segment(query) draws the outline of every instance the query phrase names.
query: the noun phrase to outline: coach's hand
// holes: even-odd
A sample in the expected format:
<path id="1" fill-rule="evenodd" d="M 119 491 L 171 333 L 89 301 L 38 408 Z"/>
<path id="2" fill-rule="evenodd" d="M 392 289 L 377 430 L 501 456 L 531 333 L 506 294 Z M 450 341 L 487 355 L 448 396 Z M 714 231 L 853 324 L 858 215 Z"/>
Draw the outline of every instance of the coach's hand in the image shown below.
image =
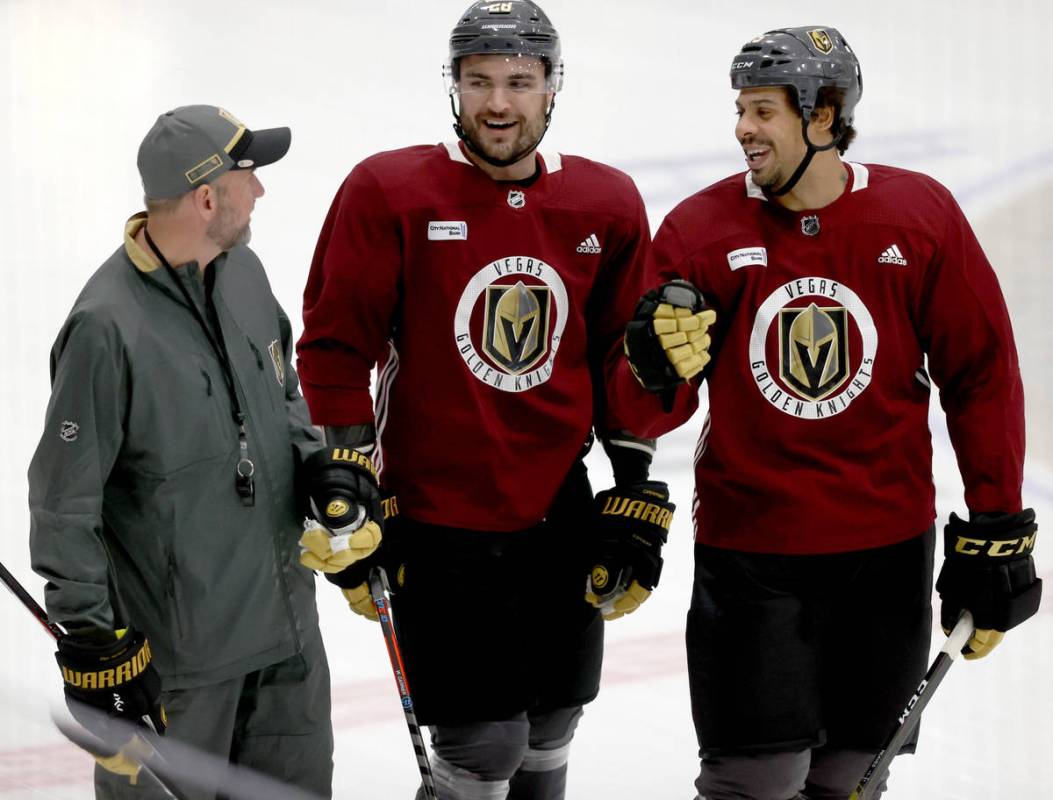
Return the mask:
<path id="1" fill-rule="evenodd" d="M 164 733 L 166 726 L 165 712 L 160 700 L 161 680 L 153 664 L 149 645 L 144 635 L 130 628 L 114 632 L 104 631 L 70 634 L 59 639 L 56 660 L 62 672 L 66 701 L 72 715 L 78 722 L 105 742 L 115 746 L 115 752 L 95 754 L 96 761 L 108 771 L 129 777 L 134 784 L 141 768 L 134 755 L 138 737 L 128 737 L 127 726 L 107 724 L 113 718 Z"/>

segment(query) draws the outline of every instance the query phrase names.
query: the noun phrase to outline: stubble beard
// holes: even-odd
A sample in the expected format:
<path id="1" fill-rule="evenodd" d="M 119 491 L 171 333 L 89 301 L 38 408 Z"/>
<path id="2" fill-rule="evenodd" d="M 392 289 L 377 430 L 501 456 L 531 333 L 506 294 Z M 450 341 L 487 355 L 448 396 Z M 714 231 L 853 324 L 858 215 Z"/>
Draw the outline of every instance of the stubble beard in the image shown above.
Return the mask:
<path id="1" fill-rule="evenodd" d="M 775 159 L 775 153 L 772 141 L 751 138 L 744 141 L 740 140 L 740 145 L 745 148 L 752 146 L 765 147 L 769 148 L 772 153 L 771 158 L 773 163 L 758 170 L 749 168 L 754 185 L 764 189 L 776 189 L 784 183 L 785 179 L 782 168 Z"/>
<path id="2" fill-rule="evenodd" d="M 784 183 L 784 177 L 780 168 L 774 167 L 766 175 L 753 171 L 753 180 L 754 184 L 761 188 L 768 189 L 776 189 Z"/>
<path id="3" fill-rule="evenodd" d="M 771 161 L 774 162 L 758 171 L 752 171 L 752 175 L 754 184 L 763 189 L 776 189 L 784 183 L 786 178 L 781 167 L 775 160 L 775 153 L 772 149 Z M 772 148 L 771 143 L 760 143 L 764 147 Z"/>
<path id="4" fill-rule="evenodd" d="M 209 239 L 224 252 L 231 250 L 235 247 L 247 245 L 251 239 L 251 231 L 250 224 L 246 223 L 239 228 L 233 210 L 221 200 L 218 214 L 211 222 L 206 232 Z"/>
<path id="5" fill-rule="evenodd" d="M 462 117 L 461 123 L 467 137 L 475 149 L 496 160 L 507 160 L 521 153 L 520 159 L 529 154 L 536 146 L 544 131 L 545 125 L 544 115 L 536 115 L 530 118 L 520 116 L 513 121 L 519 122 L 519 134 L 513 141 L 486 144 L 480 134 L 485 131 L 485 127 L 474 119 Z"/>

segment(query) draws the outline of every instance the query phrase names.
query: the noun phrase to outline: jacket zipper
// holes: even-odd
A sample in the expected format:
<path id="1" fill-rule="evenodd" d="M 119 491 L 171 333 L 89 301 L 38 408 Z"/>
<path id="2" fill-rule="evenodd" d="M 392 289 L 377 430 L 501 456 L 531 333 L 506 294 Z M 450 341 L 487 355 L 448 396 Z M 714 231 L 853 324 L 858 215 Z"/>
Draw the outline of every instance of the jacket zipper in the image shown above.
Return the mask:
<path id="1" fill-rule="evenodd" d="M 169 549 L 167 556 L 167 579 L 166 594 L 169 600 L 169 604 L 179 639 L 185 641 L 185 633 L 180 612 L 181 605 L 177 596 L 176 587 L 178 578 L 174 555 Z"/>

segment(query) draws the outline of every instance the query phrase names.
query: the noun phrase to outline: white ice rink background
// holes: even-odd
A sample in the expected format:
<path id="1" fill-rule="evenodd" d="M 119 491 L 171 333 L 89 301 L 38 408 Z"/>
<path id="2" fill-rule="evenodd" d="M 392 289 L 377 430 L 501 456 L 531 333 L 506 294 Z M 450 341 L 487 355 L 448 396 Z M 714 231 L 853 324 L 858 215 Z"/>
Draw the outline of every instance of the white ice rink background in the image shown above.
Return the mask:
<path id="1" fill-rule="evenodd" d="M 39 437 L 48 393 L 48 354 L 55 335 L 86 277 L 120 244 L 124 220 L 142 206 L 134 153 L 158 113 L 180 104 L 209 103 L 227 107 L 251 127 L 292 126 L 294 144 L 284 161 L 259 171 L 267 193 L 256 205 L 253 243 L 298 330 L 301 294 L 315 240 L 332 195 L 353 164 L 375 151 L 453 138 L 440 72 L 448 31 L 467 2 L 248 1 L 0 0 L 0 231 L 3 412 L 0 416 L 0 559 L 40 598 L 43 584 L 29 569 L 26 469 Z M 856 116 L 860 136 L 848 157 L 928 172 L 956 192 L 1001 278 L 1015 326 L 1028 401 L 1029 449 L 1024 503 L 1036 507 L 1040 524 L 1053 518 L 1053 382 L 1046 364 L 1053 340 L 1048 316 L 1053 174 L 1053 113 L 1049 97 L 1051 6 L 1039 0 L 742 3 L 549 0 L 543 5 L 562 34 L 567 77 L 543 148 L 584 155 L 622 167 L 638 181 L 656 227 L 673 203 L 744 165 L 733 132 L 733 96 L 726 76 L 731 57 L 751 36 L 774 27 L 810 24 L 838 26 L 861 58 L 866 88 Z M 690 592 L 692 548 L 688 515 L 680 512 L 666 550 L 666 570 L 656 594 L 639 612 L 610 625 L 602 694 L 587 710 L 571 754 L 569 797 L 689 799 L 697 766 L 681 634 Z M 925 714 L 920 752 L 895 762 L 889 795 L 896 800 L 1053 798 L 1052 600 L 985 661 L 956 664 Z M 416 784 L 415 765 L 378 628 L 349 613 L 335 589 L 322 581 L 318 597 L 333 674 L 337 798 L 410 798 Z M 14 600 L 0 592 L 0 800 L 90 798 L 90 760 L 64 743 L 48 721 L 49 707 L 61 703 L 60 682 L 47 638 Z M 669 480 L 682 511 L 689 507 L 696 421 L 662 441 L 654 475 Z M 952 452 L 938 413 L 933 420 L 939 513 L 964 509 Z M 1050 578 L 1053 546 L 1044 530 L 1036 554 L 1040 573 Z M 608 481 L 601 457 L 593 468 L 598 486 Z M 867 653 L 844 653 L 846 671 Z"/>

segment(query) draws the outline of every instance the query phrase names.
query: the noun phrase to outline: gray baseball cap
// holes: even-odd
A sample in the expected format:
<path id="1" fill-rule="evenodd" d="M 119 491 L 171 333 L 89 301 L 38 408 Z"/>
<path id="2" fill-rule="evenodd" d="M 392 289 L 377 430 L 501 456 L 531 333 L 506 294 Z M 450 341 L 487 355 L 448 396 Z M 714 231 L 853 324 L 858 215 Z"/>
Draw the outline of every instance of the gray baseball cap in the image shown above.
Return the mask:
<path id="1" fill-rule="evenodd" d="M 146 196 L 152 199 L 165 199 L 179 197 L 205 183 L 209 183 L 230 170 L 255 168 L 276 162 L 286 154 L 290 145 L 291 133 L 288 127 L 252 131 L 226 110 L 211 105 L 191 105 L 177 108 L 160 115 L 139 146 L 137 162 Z"/>

